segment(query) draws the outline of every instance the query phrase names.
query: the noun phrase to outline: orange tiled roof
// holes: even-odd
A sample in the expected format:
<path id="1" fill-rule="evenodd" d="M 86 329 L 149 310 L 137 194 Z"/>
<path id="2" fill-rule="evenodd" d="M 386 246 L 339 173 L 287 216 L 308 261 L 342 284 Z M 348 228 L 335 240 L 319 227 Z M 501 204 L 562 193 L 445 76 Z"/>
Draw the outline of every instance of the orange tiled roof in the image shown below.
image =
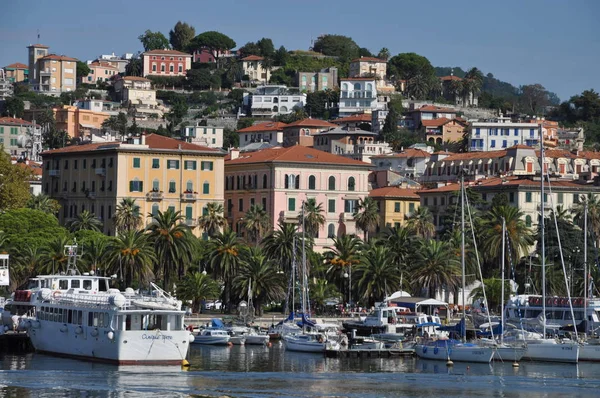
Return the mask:
<path id="1" fill-rule="evenodd" d="M 294 127 L 328 127 L 335 128 L 339 126 L 337 125 L 323 120 L 307 118 L 308 119 L 305 119 L 288 124 L 285 128 Z"/>
<path id="2" fill-rule="evenodd" d="M 4 125 L 23 126 L 30 126 L 33 124 L 30 122 L 19 118 L 5 117 L 0 117 L 0 125 Z"/>
<path id="3" fill-rule="evenodd" d="M 27 65 L 20 63 L 16 62 L 18 63 L 15 63 L 5 66 L 6 69 L 27 69 L 28 67 Z"/>
<path id="4" fill-rule="evenodd" d="M 351 61 L 352 62 L 377 62 L 386 63 L 387 61 L 374 57 L 360 57 L 362 58 L 357 58 Z"/>
<path id="5" fill-rule="evenodd" d="M 250 55 L 240 59 L 243 61 L 261 61 L 265 58 L 258 56 L 254 55 Z"/>
<path id="6" fill-rule="evenodd" d="M 93 62 L 87 66 L 92 67 L 102 67 L 104 68 L 117 70 L 118 68 L 105 62 Z"/>
<path id="7" fill-rule="evenodd" d="M 539 188 L 540 183 L 539 181 L 527 178 L 522 178 L 515 176 L 509 177 L 494 177 L 483 179 L 468 183 L 467 188 L 480 187 L 510 186 L 515 187 L 531 187 L 535 189 Z M 550 181 L 549 186 L 557 188 L 585 188 L 590 186 L 588 185 L 566 180 L 560 180 L 556 181 Z M 452 192 L 460 190 L 460 183 L 452 183 L 447 185 L 436 188 L 430 189 L 419 190 L 418 193 Z"/>
<path id="8" fill-rule="evenodd" d="M 32 174 L 36 176 L 42 176 L 43 172 L 41 166 L 36 164 L 28 164 L 20 162 L 19 162 L 15 164 L 17 165 L 17 166 L 27 170 L 31 171 Z"/>
<path id="9" fill-rule="evenodd" d="M 349 77 L 347 78 L 340 78 L 340 81 L 372 81 L 377 79 L 374 77 Z"/>
<path id="10" fill-rule="evenodd" d="M 580 151 L 578 155 L 583 158 L 588 159 L 600 159 L 600 152 L 594 151 Z"/>
<path id="11" fill-rule="evenodd" d="M 364 114 L 356 114 L 345 117 L 332 120 L 333 123 L 339 124 L 357 122 L 372 122 L 372 117 L 370 114 L 366 114 L 362 113 Z"/>
<path id="12" fill-rule="evenodd" d="M 264 122 L 238 130 L 238 133 L 256 132 L 269 131 L 282 131 L 288 124 L 281 122 Z"/>
<path id="13" fill-rule="evenodd" d="M 395 186 L 387 186 L 389 187 L 384 187 L 376 189 L 370 191 L 369 196 L 372 197 L 381 197 L 404 198 L 419 199 L 417 192 L 416 194 L 417 189 L 402 188 Z"/>
<path id="14" fill-rule="evenodd" d="M 451 121 L 451 119 L 445 118 L 436 118 L 438 119 L 427 120 L 423 120 L 421 121 L 423 125 L 423 126 L 430 127 L 438 127 L 443 125 L 450 121 Z"/>
<path id="15" fill-rule="evenodd" d="M 45 56 L 39 59 L 46 60 L 53 60 L 68 61 L 72 61 L 76 62 L 79 60 L 78 59 L 70 57 L 65 56 L 65 55 L 50 54 L 46 56 Z"/>
<path id="16" fill-rule="evenodd" d="M 371 156 L 371 158 L 377 158 L 381 159 L 388 158 L 409 158 L 418 157 L 427 158 L 431 156 L 431 154 L 425 151 L 418 149 L 413 148 L 409 148 L 400 153 L 394 153 L 381 155 Z"/>
<path id="17" fill-rule="evenodd" d="M 459 81 L 463 80 L 463 79 L 457 76 L 451 75 L 449 76 L 444 76 L 440 77 L 440 80 L 445 81 Z"/>
<path id="18" fill-rule="evenodd" d="M 546 149 L 544 152 L 544 156 L 547 158 L 557 159 L 558 158 L 562 158 L 575 159 L 582 158 L 582 156 L 577 156 L 579 155 L 574 154 L 567 150 L 555 149 Z M 536 156 L 540 158 L 540 151 L 536 149 Z"/>
<path id="19" fill-rule="evenodd" d="M 329 153 L 312 148 L 299 145 L 295 145 L 287 148 L 279 148 L 281 147 L 260 150 L 255 152 L 251 152 L 241 153 L 237 159 L 226 159 L 226 165 L 265 163 L 285 162 L 294 163 L 327 164 L 337 165 L 360 166 L 370 168 L 372 164 Z"/>
<path id="20" fill-rule="evenodd" d="M 458 112 L 454 109 L 450 108 L 446 108 L 429 105 L 425 105 L 421 107 L 420 108 L 408 111 L 409 112 L 439 112 L 454 113 Z"/>
<path id="21" fill-rule="evenodd" d="M 142 54 L 143 55 L 163 55 L 180 56 L 193 57 L 190 54 L 175 50 L 163 49 L 157 49 L 155 50 L 147 51 Z"/>

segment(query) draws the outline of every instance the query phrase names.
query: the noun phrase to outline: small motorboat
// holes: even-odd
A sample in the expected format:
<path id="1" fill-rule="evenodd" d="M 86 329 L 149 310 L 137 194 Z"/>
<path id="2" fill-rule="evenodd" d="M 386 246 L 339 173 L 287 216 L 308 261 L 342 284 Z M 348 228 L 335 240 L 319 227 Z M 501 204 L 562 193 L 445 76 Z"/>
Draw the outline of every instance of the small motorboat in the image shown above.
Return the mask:
<path id="1" fill-rule="evenodd" d="M 230 329 L 227 333 L 229 334 L 230 338 L 230 342 L 234 345 L 245 345 L 246 339 L 246 337 L 241 333 L 231 330 Z"/>
<path id="2" fill-rule="evenodd" d="M 194 344 L 215 345 L 228 345 L 231 339 L 230 335 L 226 331 L 222 329 L 206 328 L 199 333 L 195 338 L 193 342 Z"/>
<path id="3" fill-rule="evenodd" d="M 283 340 L 286 350 L 292 351 L 307 352 L 324 353 L 326 349 L 327 345 L 327 338 L 322 334 L 299 334 L 295 335 L 287 335 L 283 336 Z"/>
<path id="4" fill-rule="evenodd" d="M 266 345 L 270 340 L 270 335 L 263 333 L 259 333 L 256 329 L 252 328 L 247 328 L 247 331 L 243 335 L 246 339 L 246 345 Z"/>

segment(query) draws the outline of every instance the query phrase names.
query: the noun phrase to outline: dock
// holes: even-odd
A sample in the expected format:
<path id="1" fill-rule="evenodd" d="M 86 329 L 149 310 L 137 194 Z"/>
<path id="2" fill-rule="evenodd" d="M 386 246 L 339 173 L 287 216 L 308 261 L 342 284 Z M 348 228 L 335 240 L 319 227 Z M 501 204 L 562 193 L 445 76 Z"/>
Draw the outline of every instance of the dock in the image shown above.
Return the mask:
<path id="1" fill-rule="evenodd" d="M 325 356 L 329 358 L 387 358 L 405 356 L 415 356 L 415 349 L 384 349 L 380 350 L 366 349 L 345 349 L 339 350 L 327 349 L 325 352 Z"/>
<path id="2" fill-rule="evenodd" d="M 26 332 L 7 331 L 0 335 L 0 352 L 15 353 L 24 353 L 33 352 L 34 349 L 28 336 Z"/>

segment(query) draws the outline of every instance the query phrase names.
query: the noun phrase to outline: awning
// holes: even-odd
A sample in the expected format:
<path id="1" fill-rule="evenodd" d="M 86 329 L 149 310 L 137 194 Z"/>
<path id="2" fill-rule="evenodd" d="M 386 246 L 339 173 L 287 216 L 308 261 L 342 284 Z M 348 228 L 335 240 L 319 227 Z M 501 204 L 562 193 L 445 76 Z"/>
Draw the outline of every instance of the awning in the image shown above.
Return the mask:
<path id="1" fill-rule="evenodd" d="M 447 306 L 449 305 L 445 302 L 429 298 L 409 297 L 401 297 L 391 300 L 390 301 L 400 307 L 405 307 L 411 309 L 416 310 L 417 307 L 428 306 L 432 306 L 436 307 L 443 306 Z"/>
<path id="2" fill-rule="evenodd" d="M 82 123 L 79 123 L 80 127 L 87 129 L 100 129 L 100 128 L 95 126 L 95 125 L 86 124 Z"/>

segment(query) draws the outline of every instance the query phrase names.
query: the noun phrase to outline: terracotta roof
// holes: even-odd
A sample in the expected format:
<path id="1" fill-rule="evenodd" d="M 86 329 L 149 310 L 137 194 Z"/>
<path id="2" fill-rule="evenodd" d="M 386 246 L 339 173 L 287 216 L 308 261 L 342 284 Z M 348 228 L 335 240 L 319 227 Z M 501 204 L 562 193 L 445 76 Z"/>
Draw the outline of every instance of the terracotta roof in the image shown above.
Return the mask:
<path id="1" fill-rule="evenodd" d="M 345 117 L 332 120 L 332 123 L 341 124 L 345 123 L 360 122 L 372 122 L 372 115 L 370 114 L 366 114 L 362 113 L 364 114 L 356 114 Z"/>
<path id="2" fill-rule="evenodd" d="M 48 48 L 50 47 L 42 44 L 32 44 L 27 47 L 28 48 L 32 47 L 43 48 Z"/>
<path id="3" fill-rule="evenodd" d="M 429 158 L 431 154 L 425 151 L 418 149 L 413 148 L 409 148 L 400 153 L 394 153 L 381 155 L 371 156 L 371 158 L 376 158 L 380 159 L 389 158 L 411 158 L 416 157 Z"/>
<path id="4" fill-rule="evenodd" d="M 226 165 L 284 162 L 297 163 L 325 164 L 372 167 L 371 164 L 345 157 L 325 152 L 312 148 L 299 145 L 295 145 L 290 147 L 284 148 L 279 147 L 252 152 L 241 153 L 237 159 L 226 159 Z"/>
<path id="5" fill-rule="evenodd" d="M 155 134 L 147 134 L 145 140 L 149 149 L 158 150 L 178 150 L 210 152 L 214 152 L 216 154 L 223 153 L 217 149 L 202 146 L 171 138 Z M 86 152 L 104 149 L 115 149 L 128 150 L 132 148 L 131 146 L 121 148 L 121 145 L 126 143 L 113 141 L 115 142 L 109 142 L 95 143 L 80 145 L 73 145 L 62 148 L 46 151 L 43 154 L 54 154 L 67 153 Z M 146 149 L 140 146 L 140 150 Z"/>
<path id="6" fill-rule="evenodd" d="M 118 68 L 105 62 L 93 62 L 87 66 L 92 67 L 102 67 L 104 68 L 117 70 Z"/>
<path id="7" fill-rule="evenodd" d="M 423 125 L 423 126 L 430 127 L 438 127 L 443 125 L 450 121 L 451 121 L 451 119 L 445 118 L 436 118 L 438 119 L 427 120 L 423 120 L 421 121 Z"/>
<path id="8" fill-rule="evenodd" d="M 19 118 L 5 117 L 0 117 L 0 125 L 4 125 L 23 126 L 30 126 L 33 124 L 30 122 Z"/>
<path id="9" fill-rule="evenodd" d="M 553 149 L 548 149 L 544 151 L 544 155 L 546 158 L 550 158 L 555 159 L 559 158 L 578 159 L 583 157 L 579 156 L 567 150 Z M 540 151 L 536 149 L 536 156 L 539 157 L 540 155 Z"/>
<path id="10" fill-rule="evenodd" d="M 28 164 L 20 162 L 15 163 L 17 166 L 27 170 L 31 171 L 32 174 L 36 176 L 42 176 L 43 172 L 42 168 L 40 165 L 34 164 Z"/>
<path id="11" fill-rule="evenodd" d="M 351 62 L 376 62 L 387 63 L 387 61 L 374 57 L 363 57 L 352 60 Z"/>
<path id="12" fill-rule="evenodd" d="M 446 108 L 429 105 L 425 105 L 420 108 L 408 111 L 409 112 L 439 112 L 454 113 L 458 112 L 454 109 L 450 108 Z"/>
<path id="13" fill-rule="evenodd" d="M 347 78 L 340 78 L 340 81 L 373 81 L 377 79 L 374 77 L 349 77 Z"/>
<path id="14" fill-rule="evenodd" d="M 51 60 L 70 61 L 78 61 L 78 59 L 70 57 L 65 56 L 65 55 L 50 54 L 46 56 L 45 56 L 39 59 L 46 60 Z"/>
<path id="15" fill-rule="evenodd" d="M 323 120 L 307 118 L 307 119 L 300 120 L 289 124 L 284 128 L 295 127 L 328 127 L 335 128 L 339 126 L 337 125 Z"/>
<path id="16" fill-rule="evenodd" d="M 163 49 L 157 49 L 155 50 L 147 51 L 142 54 L 143 55 L 163 55 L 180 56 L 193 57 L 190 54 L 175 50 Z"/>
<path id="17" fill-rule="evenodd" d="M 15 63 L 5 66 L 5 69 L 27 69 L 28 67 L 27 65 L 20 63 L 16 62 L 18 63 Z"/>
<path id="18" fill-rule="evenodd" d="M 440 80 L 445 81 L 459 81 L 463 80 L 463 79 L 457 76 L 451 75 L 449 76 L 443 76 L 439 78 Z"/>
<path id="19" fill-rule="evenodd" d="M 416 193 L 417 189 L 401 188 L 394 186 L 387 186 L 389 187 L 384 187 L 376 189 L 370 191 L 369 196 L 372 197 L 381 197 L 404 198 L 419 199 L 419 195 Z"/>
<path id="20" fill-rule="evenodd" d="M 261 61 L 265 58 L 258 56 L 254 55 L 250 55 L 240 59 L 243 61 Z"/>
<path id="21" fill-rule="evenodd" d="M 469 152 L 453 154 L 449 154 L 449 156 L 441 160 L 445 162 L 452 161 L 460 161 L 469 160 L 480 159 L 501 158 L 507 156 L 507 150 L 497 150 L 493 151 L 483 151 Z"/>
<path id="22" fill-rule="evenodd" d="M 483 179 L 468 183 L 467 188 L 506 186 L 519 187 L 531 187 L 534 189 L 539 189 L 540 181 L 527 178 L 521 178 L 514 176 L 509 177 L 494 177 Z M 556 181 L 550 181 L 549 185 L 554 188 L 568 188 L 589 189 L 589 185 L 566 180 L 560 180 Z M 419 190 L 418 193 L 451 192 L 460 190 L 460 183 L 452 183 L 447 185 L 436 188 L 430 189 Z"/>
<path id="23" fill-rule="evenodd" d="M 600 152 L 594 151 L 581 151 L 577 154 L 581 157 L 587 159 L 600 159 Z"/>
<path id="24" fill-rule="evenodd" d="M 238 130 L 238 133 L 256 132 L 269 131 L 282 131 L 288 124 L 281 122 L 275 122 L 269 121 L 271 122 L 265 122 L 254 125 Z"/>
<path id="25" fill-rule="evenodd" d="M 126 76 L 122 77 L 122 80 L 135 81 L 151 82 L 150 81 L 150 80 L 146 78 L 142 77 L 134 76 Z"/>

